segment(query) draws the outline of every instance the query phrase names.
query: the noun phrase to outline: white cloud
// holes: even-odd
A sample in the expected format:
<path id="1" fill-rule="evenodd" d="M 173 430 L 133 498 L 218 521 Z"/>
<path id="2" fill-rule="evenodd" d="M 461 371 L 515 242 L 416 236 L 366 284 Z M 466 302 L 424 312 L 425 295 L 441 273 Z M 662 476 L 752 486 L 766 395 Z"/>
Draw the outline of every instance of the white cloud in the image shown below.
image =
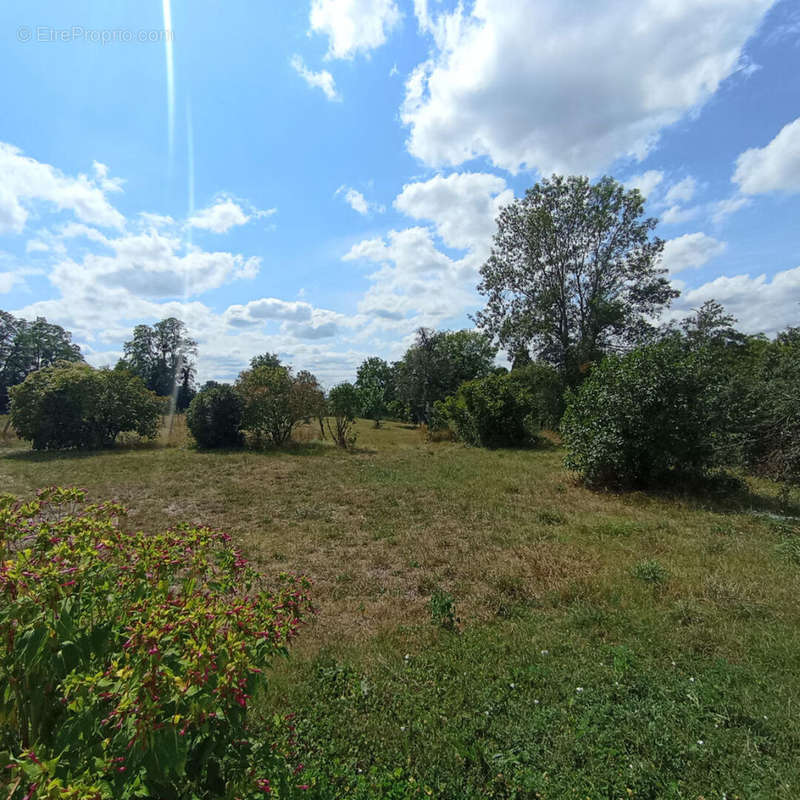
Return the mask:
<path id="1" fill-rule="evenodd" d="M 262 211 L 254 210 L 247 214 L 240 204 L 229 198 L 220 198 L 213 205 L 198 212 L 187 221 L 189 226 L 206 230 L 216 233 L 225 233 L 234 227 L 244 225 L 254 218 L 268 216 L 275 213 L 276 208 Z"/>
<path id="2" fill-rule="evenodd" d="M 343 196 L 344 199 L 353 210 L 362 215 L 366 215 L 373 211 L 381 214 L 385 209 L 381 204 L 369 202 L 361 192 L 353 188 L 343 185 L 338 188 L 333 196 Z"/>
<path id="3" fill-rule="evenodd" d="M 93 180 L 82 174 L 75 178 L 66 176 L 53 167 L 26 156 L 17 148 L 9 144 L 0 142 L 0 233 L 22 233 L 29 216 L 31 202 L 43 203 L 60 211 L 70 211 L 79 219 L 87 223 L 114 228 L 123 228 L 125 218 L 109 203 L 104 191 L 119 190 L 119 182 L 107 178 L 107 168 L 100 174 L 95 170 L 98 180 Z"/>
<path id="4" fill-rule="evenodd" d="M 314 72 L 307 67 L 301 57 L 295 54 L 291 58 L 290 63 L 292 67 L 305 81 L 311 87 L 321 89 L 324 93 L 328 100 L 335 101 L 342 100 L 336 90 L 335 81 L 331 73 L 326 70 L 322 70 L 318 72 Z"/>
<path id="5" fill-rule="evenodd" d="M 750 199 L 741 195 L 734 195 L 711 205 L 711 215 L 712 221 L 718 224 L 722 222 L 726 217 L 734 213 L 744 207 L 750 204 Z"/>
<path id="6" fill-rule="evenodd" d="M 16 285 L 24 282 L 23 276 L 16 272 L 4 271 L 0 273 L 0 294 L 4 294 L 10 292 Z"/>
<path id="7" fill-rule="evenodd" d="M 258 271 L 261 260 L 227 252 L 208 252 L 198 248 L 187 248 L 179 237 L 167 236 L 155 230 L 112 238 L 105 237 L 97 231 L 83 226 L 74 226 L 66 229 L 65 236 L 70 237 L 82 235 L 108 249 L 112 253 L 87 252 L 80 261 L 70 257 L 56 264 L 50 275 L 51 282 L 65 293 L 77 283 L 87 287 L 100 284 L 108 288 L 124 288 L 141 297 L 160 298 L 198 295 L 218 287 L 231 280 L 254 277 Z"/>
<path id="8" fill-rule="evenodd" d="M 625 186 L 630 189 L 636 188 L 647 199 L 652 193 L 661 183 L 664 177 L 664 172 L 656 170 L 649 170 L 644 173 L 635 175 L 630 178 L 625 182 Z"/>
<path id="9" fill-rule="evenodd" d="M 514 198 L 513 191 L 508 188 L 504 179 L 488 173 L 453 173 L 447 177 L 437 176 L 427 181 L 407 184 L 395 200 L 395 207 L 410 217 L 419 220 L 431 220 L 435 224 L 437 233 L 448 246 L 460 249 L 475 249 L 487 254 L 496 228 L 495 221 L 502 206 L 509 204 Z"/>
<path id="10" fill-rule="evenodd" d="M 661 223 L 668 224 L 678 224 L 686 222 L 695 217 L 702 211 L 702 207 L 696 206 L 686 208 L 679 205 L 674 205 L 669 207 L 661 213 L 659 218 Z"/>
<path id="11" fill-rule="evenodd" d="M 353 58 L 358 52 L 365 53 L 384 44 L 389 34 L 400 22 L 401 14 L 394 0 L 312 0 L 310 15 L 311 30 L 329 36 L 329 48 L 327 56 L 331 58 Z"/>
<path id="12" fill-rule="evenodd" d="M 696 288 L 684 292 L 673 306 L 673 312 L 684 311 L 699 307 L 705 300 L 714 299 L 723 305 L 727 311 L 735 316 L 742 330 L 752 333 L 764 332 L 771 336 L 788 326 L 800 324 L 800 266 L 796 268 L 778 272 L 769 279 L 764 273 L 753 278 L 748 274 L 732 276 L 721 276 Z"/>
<path id="13" fill-rule="evenodd" d="M 432 227 L 417 226 L 389 232 L 388 236 L 362 240 L 343 257 L 347 261 L 366 261 L 379 265 L 379 269 L 367 277 L 372 283 L 359 305 L 359 311 L 369 317 L 372 325 L 394 330 L 395 336 L 410 332 L 419 325 L 437 325 L 450 318 L 458 317 L 479 303 L 476 288 L 479 269 L 489 252 L 498 209 L 513 200 L 513 193 L 502 178 L 486 173 L 457 173 L 446 177 L 438 176 L 426 181 L 407 184 L 394 201 L 395 208 L 413 219 L 430 222 Z M 434 232 L 447 247 L 467 252 L 460 258 L 452 258 L 436 246 Z"/>
<path id="14" fill-rule="evenodd" d="M 460 3 L 455 10 L 432 16 L 426 2 L 416 1 L 415 8 L 421 28 L 432 33 L 435 45 L 433 56 L 416 68 L 408 80 L 401 117 L 410 128 L 409 151 L 429 165 L 455 165 L 478 156 L 488 156 L 494 164 L 513 171 L 525 167 L 549 171 L 595 173 L 622 156 L 641 158 L 651 150 L 662 128 L 702 105 L 738 66 L 743 47 L 774 0 L 645 0 L 633 6 L 628 0 L 577 4 L 554 0 L 477 0 L 468 10 Z"/>
<path id="15" fill-rule="evenodd" d="M 698 269 L 726 250 L 726 243 L 700 232 L 686 234 L 667 241 L 664 248 L 661 265 L 672 275 L 687 269 Z"/>
<path id="16" fill-rule="evenodd" d="M 746 195 L 761 194 L 771 192 L 800 193 L 800 117 L 785 126 L 765 147 L 748 149 L 738 157 L 733 181 L 738 184 L 741 192 Z"/>
<path id="17" fill-rule="evenodd" d="M 697 187 L 696 179 L 688 175 L 686 178 L 672 185 L 666 193 L 664 200 L 667 204 L 672 205 L 690 202 L 694 195 Z"/>
<path id="18" fill-rule="evenodd" d="M 256 325 L 263 325 L 266 321 L 279 320 L 287 320 L 297 322 L 304 322 L 312 319 L 312 307 L 309 303 L 284 301 L 276 298 L 263 298 L 249 302 L 245 305 L 232 305 L 224 312 L 225 323 L 238 327 Z"/>

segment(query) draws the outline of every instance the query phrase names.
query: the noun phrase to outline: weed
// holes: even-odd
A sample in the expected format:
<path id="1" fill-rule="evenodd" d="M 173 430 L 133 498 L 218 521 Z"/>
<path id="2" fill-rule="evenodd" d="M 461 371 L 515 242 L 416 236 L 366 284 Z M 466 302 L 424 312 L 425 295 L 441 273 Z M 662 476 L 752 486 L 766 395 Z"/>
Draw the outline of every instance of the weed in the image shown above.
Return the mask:
<path id="1" fill-rule="evenodd" d="M 652 559 L 639 562 L 633 567 L 632 573 L 635 577 L 644 582 L 657 585 L 663 584 L 669 579 L 670 575 L 669 571 L 661 564 L 656 560 Z"/>

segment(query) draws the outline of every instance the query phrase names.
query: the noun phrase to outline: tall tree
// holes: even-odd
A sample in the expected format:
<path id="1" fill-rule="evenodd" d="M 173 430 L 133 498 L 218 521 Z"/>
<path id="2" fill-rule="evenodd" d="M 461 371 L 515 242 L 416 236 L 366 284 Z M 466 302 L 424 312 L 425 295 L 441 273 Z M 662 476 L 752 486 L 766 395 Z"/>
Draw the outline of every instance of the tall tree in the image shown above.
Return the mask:
<path id="1" fill-rule="evenodd" d="M 186 406 L 194 391 L 194 360 L 197 354 L 197 342 L 188 335 L 185 323 L 171 316 L 151 326 L 142 324 L 135 326 L 132 339 L 124 343 L 124 357 L 117 366 L 127 369 L 142 378 L 148 388 L 160 396 L 170 396 L 177 391 Z"/>
<path id="2" fill-rule="evenodd" d="M 32 322 L 16 318 L 7 312 L 0 310 L 0 413 L 5 412 L 8 405 L 8 389 L 20 383 L 32 372 L 60 361 L 77 362 L 82 360 L 79 346 L 71 342 L 71 333 L 41 317 L 37 318 Z"/>
<path id="3" fill-rule="evenodd" d="M 477 289 L 488 298 L 486 306 L 476 317 L 478 325 L 510 352 L 517 353 L 522 348 L 532 349 L 537 357 L 555 365 L 571 382 L 578 379 L 584 365 L 601 357 L 604 352 L 638 342 L 650 328 L 648 320 L 679 294 L 671 286 L 658 262 L 665 243 L 651 234 L 658 220 L 644 217 L 644 199 L 637 190 L 628 190 L 608 176 L 592 184 L 586 176 L 554 177 L 542 180 L 501 211 L 490 257 L 481 269 L 482 279 Z"/>
<path id="4" fill-rule="evenodd" d="M 453 394 L 462 382 L 487 376 L 492 370 L 496 350 L 488 336 L 480 332 L 465 330 L 453 332 L 420 328 L 417 332 L 416 341 L 407 351 L 402 360 L 395 365 L 398 395 L 404 404 L 412 422 L 428 422 L 435 402 Z"/>

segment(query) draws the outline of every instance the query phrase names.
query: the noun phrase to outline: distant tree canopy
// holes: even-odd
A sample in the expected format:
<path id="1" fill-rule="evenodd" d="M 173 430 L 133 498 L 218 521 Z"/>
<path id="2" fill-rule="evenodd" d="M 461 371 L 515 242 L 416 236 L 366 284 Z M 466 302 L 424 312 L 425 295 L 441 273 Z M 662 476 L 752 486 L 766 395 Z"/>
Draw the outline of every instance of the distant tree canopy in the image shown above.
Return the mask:
<path id="1" fill-rule="evenodd" d="M 396 399 L 396 388 L 395 373 L 392 367 L 384 360 L 378 357 L 371 357 L 362 362 L 357 371 L 355 386 L 359 398 L 360 410 L 361 415 L 374 421 L 377 427 L 383 418 L 388 415 L 390 406 Z"/>
<path id="2" fill-rule="evenodd" d="M 37 318 L 32 322 L 16 318 L 7 312 L 0 310 L 0 413 L 5 413 L 8 409 L 10 388 L 21 383 L 27 375 L 37 370 L 60 361 L 71 362 L 80 362 L 82 358 L 79 346 L 71 342 L 71 333 L 41 317 Z"/>
<path id="3" fill-rule="evenodd" d="M 417 332 L 416 341 L 407 351 L 402 359 L 394 365 L 397 398 L 401 401 L 409 420 L 416 422 L 429 422 L 433 411 L 434 403 L 454 393 L 463 382 L 484 377 L 492 371 L 497 349 L 492 343 L 490 337 L 480 332 L 465 330 L 453 332 L 420 328 Z"/>
<path id="4" fill-rule="evenodd" d="M 476 316 L 477 325 L 508 351 L 521 366 L 528 351 L 557 367 L 571 384 L 579 381 L 587 363 L 598 361 L 606 352 L 636 344 L 652 329 L 647 319 L 658 314 L 676 295 L 658 264 L 664 241 L 651 235 L 657 220 L 644 217 L 644 199 L 637 190 L 628 190 L 608 176 L 592 184 L 587 177 L 554 177 L 542 180 L 501 211 L 490 257 L 481 269 L 480 292 L 486 296 L 486 307 Z"/>
<path id="5" fill-rule="evenodd" d="M 160 396 L 171 396 L 176 391 L 176 408 L 185 411 L 194 395 L 195 360 L 197 353 L 197 342 L 188 335 L 185 323 L 171 316 L 151 326 L 142 324 L 135 326 L 132 339 L 124 343 L 124 357 L 117 364 L 117 369 L 125 369 L 140 377 L 148 388 Z"/>
<path id="6" fill-rule="evenodd" d="M 267 353 L 254 356 L 249 363 L 252 370 L 258 367 L 263 367 L 276 368 L 281 366 L 281 361 L 277 353 Z"/>

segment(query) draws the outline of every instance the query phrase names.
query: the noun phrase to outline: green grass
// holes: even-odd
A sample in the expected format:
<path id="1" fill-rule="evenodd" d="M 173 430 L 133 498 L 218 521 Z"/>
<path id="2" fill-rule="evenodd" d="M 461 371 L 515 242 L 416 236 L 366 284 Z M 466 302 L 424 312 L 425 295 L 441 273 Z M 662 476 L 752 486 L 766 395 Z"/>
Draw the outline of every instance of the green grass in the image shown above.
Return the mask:
<path id="1" fill-rule="evenodd" d="M 693 494 L 595 493 L 578 486 L 560 465 L 564 453 L 554 444 L 535 450 L 477 450 L 450 442 L 428 443 L 420 431 L 391 422 L 378 429 L 360 421 L 358 449 L 351 454 L 313 440 L 313 428 L 299 431 L 299 442 L 287 452 L 199 452 L 186 443 L 180 419 L 157 446 L 136 444 L 97 454 L 34 454 L 12 439 L 0 446 L 0 485 L 21 496 L 50 483 L 85 486 L 93 497 L 119 499 L 131 508 L 130 524 L 150 530 L 183 520 L 206 523 L 229 530 L 267 573 L 290 569 L 310 575 L 319 615 L 303 632 L 288 661 L 276 666 L 271 692 L 259 701 L 266 714 L 294 712 L 308 796 L 479 798 L 795 798 L 800 796 L 800 731 L 796 723 L 800 693 L 800 524 L 776 515 L 800 515 L 796 507 L 785 508 L 776 485 L 756 481 L 737 491 L 701 487 Z"/>

